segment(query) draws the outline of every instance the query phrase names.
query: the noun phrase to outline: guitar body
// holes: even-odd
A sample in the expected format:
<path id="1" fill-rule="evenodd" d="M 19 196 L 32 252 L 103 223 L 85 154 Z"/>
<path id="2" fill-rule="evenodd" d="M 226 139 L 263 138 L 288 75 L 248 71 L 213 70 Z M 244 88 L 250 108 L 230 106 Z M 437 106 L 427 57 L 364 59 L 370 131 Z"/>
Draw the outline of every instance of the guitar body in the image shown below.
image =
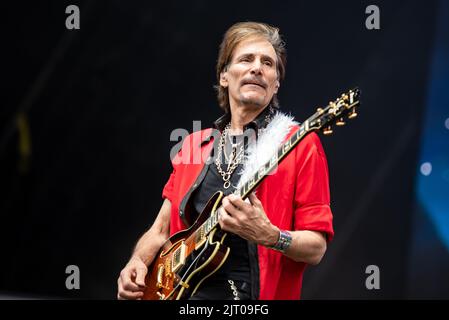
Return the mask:
<path id="1" fill-rule="evenodd" d="M 199 288 L 202 282 L 218 270 L 228 257 L 230 249 L 222 244 L 227 234 L 220 230 L 218 226 L 213 228 L 206 237 L 198 237 L 199 233 L 194 233 L 215 211 L 219 206 L 223 197 L 223 192 L 216 192 L 209 200 L 206 206 L 193 225 L 189 228 L 178 232 L 168 239 L 148 269 L 148 273 L 145 280 L 146 288 L 143 298 L 145 300 L 173 300 L 186 299 L 193 295 Z"/>

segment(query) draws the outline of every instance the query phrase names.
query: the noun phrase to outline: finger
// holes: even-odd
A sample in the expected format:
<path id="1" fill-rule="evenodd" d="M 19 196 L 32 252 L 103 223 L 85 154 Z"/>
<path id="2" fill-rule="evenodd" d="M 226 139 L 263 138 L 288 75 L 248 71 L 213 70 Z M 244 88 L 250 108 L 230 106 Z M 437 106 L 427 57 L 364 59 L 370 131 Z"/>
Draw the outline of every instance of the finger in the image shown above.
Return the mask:
<path id="1" fill-rule="evenodd" d="M 219 219 L 219 223 L 221 228 L 225 231 L 233 232 L 233 226 L 236 225 L 236 221 L 233 217 L 229 215 L 227 211 L 222 207 L 221 209 L 221 213 Z"/>
<path id="2" fill-rule="evenodd" d="M 222 206 L 225 210 L 227 214 L 233 216 L 237 216 L 240 214 L 238 208 L 232 203 L 230 201 L 229 197 L 225 197 L 222 202 Z"/>
<path id="3" fill-rule="evenodd" d="M 122 290 L 122 288 L 120 279 L 119 277 L 118 285 L 117 298 L 118 300 L 122 300 L 123 299 L 120 295 L 120 293 Z"/>
<path id="4" fill-rule="evenodd" d="M 143 297 L 144 292 L 140 291 L 135 292 L 124 289 L 121 282 L 119 282 L 118 287 L 118 293 L 117 297 L 119 300 L 128 299 L 137 299 Z"/>
<path id="5" fill-rule="evenodd" d="M 249 199 L 252 205 L 258 207 L 262 208 L 262 204 L 261 202 L 258 198 L 254 192 L 253 192 L 249 194 Z"/>
<path id="6" fill-rule="evenodd" d="M 134 282 L 131 277 L 132 272 L 128 270 L 122 272 L 121 276 L 119 280 L 119 281 L 125 290 L 132 291 L 141 291 L 141 288 L 135 283 Z"/>
<path id="7" fill-rule="evenodd" d="M 246 211 L 251 210 L 251 204 L 248 203 L 242 200 L 241 197 L 239 197 L 233 194 L 232 194 L 228 196 L 229 201 L 236 207 L 241 211 Z"/>
<path id="8" fill-rule="evenodd" d="M 138 292 L 124 291 L 120 291 L 118 296 L 120 300 L 125 299 L 137 299 L 142 298 L 144 293 L 142 292 Z"/>
<path id="9" fill-rule="evenodd" d="M 145 281 L 145 277 L 148 271 L 146 267 L 139 267 L 137 268 L 136 269 L 136 276 L 135 280 L 136 284 L 140 286 L 141 287 L 145 288 L 146 286 Z"/>
<path id="10" fill-rule="evenodd" d="M 144 287 L 140 286 L 137 284 L 131 281 L 127 281 L 122 283 L 124 290 L 135 292 L 143 291 L 144 289 Z"/>

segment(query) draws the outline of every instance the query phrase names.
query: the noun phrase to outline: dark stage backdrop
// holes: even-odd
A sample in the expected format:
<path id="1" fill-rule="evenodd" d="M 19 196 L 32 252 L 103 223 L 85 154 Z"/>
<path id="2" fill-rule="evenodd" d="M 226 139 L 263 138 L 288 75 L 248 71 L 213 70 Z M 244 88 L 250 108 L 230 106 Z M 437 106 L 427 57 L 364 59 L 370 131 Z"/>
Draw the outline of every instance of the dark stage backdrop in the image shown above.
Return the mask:
<path id="1" fill-rule="evenodd" d="M 169 151 L 179 141 L 170 141 L 170 134 L 175 128 L 193 129 L 193 120 L 201 120 L 204 128 L 221 115 L 213 89 L 218 46 L 225 31 L 233 22 L 251 20 L 266 22 L 280 27 L 287 45 L 288 57 L 286 80 L 281 84 L 280 97 L 282 108 L 302 120 L 315 110 L 354 86 L 361 87 L 363 105 L 356 120 L 322 140 L 329 162 L 332 205 L 336 235 L 320 265 L 308 269 L 304 277 L 303 299 L 334 299 L 449 298 L 449 282 L 446 274 L 421 267 L 430 265 L 445 271 L 449 267 L 448 246 L 441 234 L 448 231 L 449 204 L 439 208 L 443 219 L 431 220 L 424 214 L 415 187 L 422 163 L 431 161 L 420 154 L 425 115 L 435 109 L 427 109 L 437 40 L 447 48 L 448 38 L 441 37 L 441 12 L 449 9 L 440 1 L 219 1 L 46 1 L 8 1 L 2 10 L 2 68 L 3 86 L 0 113 L 0 250 L 0 294 L 21 297 L 50 297 L 100 299 L 115 299 L 118 274 L 127 261 L 138 237 L 151 225 L 162 203 L 161 191 L 171 171 Z M 65 8 L 70 4 L 79 5 L 82 21 L 79 30 L 67 30 Z M 380 8 L 380 30 L 367 30 L 365 8 L 372 3 Z M 77 265 L 80 270 L 80 290 L 66 290 L 67 265 Z M 368 290 L 366 267 L 376 265 L 380 273 L 380 289 Z M 448 139 L 449 130 L 444 128 L 444 119 L 449 117 L 448 104 L 440 105 L 441 113 L 436 122 L 443 129 L 437 139 Z M 417 234 L 425 226 L 424 237 L 432 236 L 431 250 L 422 250 Z M 447 149 L 443 153 L 443 173 L 447 175 L 449 163 Z M 448 90 L 447 77 L 434 91 Z M 448 177 L 439 188 L 449 190 Z"/>

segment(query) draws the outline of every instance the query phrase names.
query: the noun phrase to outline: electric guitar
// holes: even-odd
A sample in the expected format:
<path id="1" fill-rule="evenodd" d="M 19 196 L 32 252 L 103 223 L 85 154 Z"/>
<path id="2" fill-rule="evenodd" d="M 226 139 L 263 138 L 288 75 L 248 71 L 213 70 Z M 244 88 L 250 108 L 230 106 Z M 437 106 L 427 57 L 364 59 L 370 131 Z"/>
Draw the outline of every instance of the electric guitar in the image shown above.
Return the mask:
<path id="1" fill-rule="evenodd" d="M 218 213 L 223 195 L 222 191 L 218 191 L 210 198 L 202 212 L 190 227 L 175 234 L 168 239 L 149 267 L 145 281 L 146 287 L 143 298 L 147 300 L 160 300 L 185 299 L 193 295 L 204 281 L 221 267 L 230 253 L 230 249 L 223 243 L 227 233 L 221 230 L 218 223 Z M 343 94 L 324 108 L 318 108 L 316 112 L 301 124 L 296 132 L 278 148 L 278 152 L 249 179 L 234 192 L 244 200 L 260 183 L 298 144 L 306 135 L 313 131 L 322 131 L 325 136 L 332 133 L 332 125 L 343 126 L 345 117 L 351 119 L 357 116 L 356 107 L 360 106 L 360 90 L 356 88 Z"/>

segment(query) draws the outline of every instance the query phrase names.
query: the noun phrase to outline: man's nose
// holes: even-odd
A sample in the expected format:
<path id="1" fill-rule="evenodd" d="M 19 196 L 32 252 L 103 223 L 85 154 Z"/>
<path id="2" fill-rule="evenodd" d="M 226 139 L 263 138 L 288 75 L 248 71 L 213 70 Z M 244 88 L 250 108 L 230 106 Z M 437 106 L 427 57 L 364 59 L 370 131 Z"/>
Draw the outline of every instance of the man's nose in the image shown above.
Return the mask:
<path id="1" fill-rule="evenodd" d="M 250 69 L 251 74 L 253 74 L 257 75 L 261 74 L 262 68 L 262 64 L 260 60 L 256 59 L 255 59 L 251 67 L 251 71 Z"/>

